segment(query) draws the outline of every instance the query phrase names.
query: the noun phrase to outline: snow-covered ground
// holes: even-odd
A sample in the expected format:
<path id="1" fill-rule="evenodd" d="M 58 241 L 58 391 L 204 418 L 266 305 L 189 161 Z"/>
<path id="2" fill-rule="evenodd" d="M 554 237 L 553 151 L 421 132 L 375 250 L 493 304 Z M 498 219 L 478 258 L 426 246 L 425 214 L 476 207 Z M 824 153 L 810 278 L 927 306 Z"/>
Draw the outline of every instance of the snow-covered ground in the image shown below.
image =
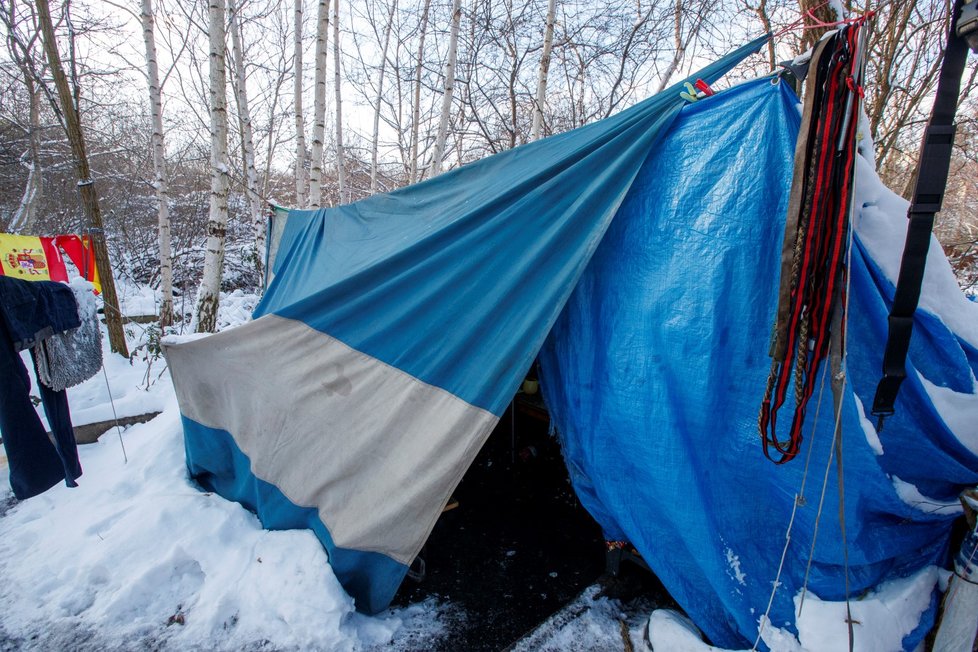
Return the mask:
<path id="1" fill-rule="evenodd" d="M 950 574 L 931 565 L 912 576 L 885 583 L 876 590 L 851 604 L 853 622 L 858 624 L 853 630 L 855 650 L 863 652 L 888 652 L 901 650 L 903 639 L 918 626 L 922 614 L 930 605 L 933 585 L 938 581 L 945 582 Z M 762 640 L 775 652 L 810 652 L 849 649 L 848 629 L 836 625 L 846 620 L 846 605 L 842 602 L 825 602 L 809 594 L 797 621 L 798 635 L 769 625 L 764 628 Z M 672 610 L 657 610 L 652 613 L 645 634 L 653 649 L 674 652 L 720 652 L 719 649 L 704 643 L 696 627 L 684 616 Z M 794 605 L 799 606 L 800 596 L 796 596 Z"/>
<path id="2" fill-rule="evenodd" d="M 0 600 L 4 606 L 0 621 L 0 646 L 28 649 L 242 649 L 354 650 L 440 637 L 439 605 L 420 605 L 375 618 L 359 617 L 332 573 L 321 545 L 310 531 L 264 531 L 254 516 L 238 505 L 199 490 L 189 481 L 184 464 L 181 427 L 176 402 L 170 399 L 162 415 L 150 422 L 131 427 L 123 434 L 127 463 L 117 437 L 104 436 L 98 443 L 82 447 L 83 476 L 77 490 L 59 486 L 42 495 L 9 507 L 0 522 Z"/>
<path id="3" fill-rule="evenodd" d="M 58 486 L 30 500 L 16 503 L 10 492 L 4 458 L 0 463 L 0 649 L 143 650 L 324 650 L 423 649 L 447 633 L 443 618 L 452 607 L 430 601 L 370 618 L 359 615 L 332 573 L 321 545 L 310 531 L 271 532 L 262 529 L 255 516 L 237 504 L 200 490 L 188 477 L 185 465 L 180 417 L 164 360 L 139 358 L 132 362 L 105 349 L 106 371 L 68 392 L 75 425 L 111 419 L 113 402 L 119 416 L 162 411 L 153 421 L 104 434 L 97 443 L 79 447 L 84 473 L 76 489 Z M 225 297 L 221 320 L 226 326 L 246 320 L 256 297 L 239 292 Z M 143 331 L 129 327 L 134 347 L 144 342 Z"/>
<path id="4" fill-rule="evenodd" d="M 513 646 L 512 652 L 617 652 L 630 649 L 645 650 L 644 633 L 650 607 L 647 601 L 641 599 L 625 605 L 618 600 L 600 596 L 600 588 L 596 584 L 586 589 L 580 596 L 544 622 L 533 632 Z M 671 652 L 671 648 L 658 648 Z"/>
<path id="5" fill-rule="evenodd" d="M 333 574 L 321 545 L 310 531 L 265 531 L 251 512 L 216 495 L 202 492 L 187 475 L 179 412 L 163 357 L 154 357 L 146 345 L 151 333 L 144 324 L 126 325 L 134 361 L 110 353 L 104 337 L 105 372 L 68 391 L 75 426 L 113 418 L 113 404 L 119 417 L 162 411 L 149 422 L 105 433 L 97 443 L 79 447 L 84 474 L 75 490 L 60 485 L 30 500 L 16 503 L 10 492 L 4 460 L 0 459 L 0 605 L 0 650 L 404 650 L 426 650 L 439 643 L 450 646 L 451 622 L 464 618 L 453 605 L 431 600 L 369 618 L 357 613 Z M 516 649 L 585 650 L 621 650 L 622 607 L 617 601 L 594 597 L 594 587 Z M 249 319 L 257 297 L 238 291 L 223 296 L 219 324 L 228 329 Z M 128 314 L 150 314 L 157 300 L 151 291 L 127 286 Z M 644 615 L 632 613 L 629 622 L 632 642 L 641 650 Z"/>
<path id="6" fill-rule="evenodd" d="M 671 609 L 655 609 L 642 603 L 624 605 L 617 600 L 599 596 L 598 586 L 592 586 L 512 648 L 512 652 L 585 652 L 602 651 L 615 652 L 626 649 L 666 652 L 732 652 L 706 644 L 699 630 L 686 616 Z M 864 652 L 890 652 L 902 650 L 902 639 L 917 626 L 921 613 L 930 605 L 932 585 L 937 581 L 946 582 L 950 573 L 929 566 L 911 577 L 889 582 L 852 604 L 852 616 L 860 625 L 854 629 L 854 649 Z M 809 594 L 798 621 L 799 636 L 775 627 L 766 626 L 763 641 L 773 652 L 823 652 L 848 649 L 848 631 L 836 625 L 846 618 L 844 603 L 822 601 Z"/>

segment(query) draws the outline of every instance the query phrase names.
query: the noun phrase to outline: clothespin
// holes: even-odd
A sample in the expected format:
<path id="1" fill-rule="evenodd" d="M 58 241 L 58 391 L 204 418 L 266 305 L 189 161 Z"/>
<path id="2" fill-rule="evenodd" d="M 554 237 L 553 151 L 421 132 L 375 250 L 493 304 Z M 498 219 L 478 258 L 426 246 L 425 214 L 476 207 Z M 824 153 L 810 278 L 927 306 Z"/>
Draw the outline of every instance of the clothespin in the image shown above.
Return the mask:
<path id="1" fill-rule="evenodd" d="M 706 81 L 697 78 L 695 84 L 688 82 L 684 82 L 685 91 L 680 92 L 680 97 L 688 102 L 694 102 L 702 98 L 714 95 L 715 93 Z"/>
<path id="2" fill-rule="evenodd" d="M 694 102 L 699 99 L 696 88 L 693 85 L 693 84 L 688 81 L 684 83 L 686 90 L 679 93 L 680 97 L 688 102 Z"/>
<path id="3" fill-rule="evenodd" d="M 695 83 L 695 88 L 702 92 L 704 96 L 709 97 L 715 94 L 715 93 L 709 85 L 708 83 L 701 79 L 697 79 Z"/>

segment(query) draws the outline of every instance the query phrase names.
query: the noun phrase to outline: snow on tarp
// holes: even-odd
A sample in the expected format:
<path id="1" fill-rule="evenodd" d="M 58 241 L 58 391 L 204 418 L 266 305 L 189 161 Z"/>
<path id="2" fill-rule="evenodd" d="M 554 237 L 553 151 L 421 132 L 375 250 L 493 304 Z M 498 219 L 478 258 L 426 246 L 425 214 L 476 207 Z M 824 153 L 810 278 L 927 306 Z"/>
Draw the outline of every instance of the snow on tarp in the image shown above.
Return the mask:
<path id="1" fill-rule="evenodd" d="M 648 155 L 683 107 L 678 85 L 607 120 L 496 155 L 414 186 L 333 209 L 295 213 L 304 219 L 289 219 L 275 263 L 275 277 L 250 324 L 198 341 L 165 347 L 184 422 L 188 467 L 201 484 L 254 509 L 266 528 L 312 528 L 328 551 L 332 569 L 362 611 L 376 612 L 386 607 L 428 535 L 449 496 L 503 412 Z M 694 75 L 711 83 L 766 42 L 761 37 Z"/>
<path id="2" fill-rule="evenodd" d="M 772 592 L 795 499 L 805 473 L 808 443 L 813 445 L 803 505 L 798 508 L 765 639 L 775 649 L 800 649 L 784 643 L 799 634 L 817 649 L 816 639 L 794 615 L 806 574 L 832 439 L 833 415 L 831 390 L 809 408 L 802 453 L 792 462 L 778 467 L 764 459 L 756 421 L 770 365 L 769 339 L 775 312 L 780 252 L 798 122 L 794 96 L 784 87 L 756 81 L 685 108 L 668 136 L 649 157 L 541 352 L 541 387 L 555 423 L 575 489 L 608 538 L 632 541 L 676 600 L 718 646 L 751 647 Z M 864 414 L 879 379 L 888 312 L 906 228 L 906 203 L 881 185 L 867 160 L 859 160 L 848 330 L 848 375 L 842 418 L 850 591 L 853 599 L 910 582 L 924 602 L 895 599 L 881 607 L 903 615 L 886 627 L 895 644 L 875 649 L 914 649 L 932 623 L 936 602 L 934 565 L 946 565 L 954 501 L 962 488 L 978 482 L 976 369 L 978 365 L 978 305 L 965 300 L 937 243 L 933 244 L 908 362 L 909 373 L 893 415 L 878 436 Z M 832 630 L 831 641 L 846 639 L 844 574 L 835 464 L 829 470 L 804 609 L 824 614 L 814 621 Z M 876 623 L 855 624 L 857 640 L 877 638 Z M 866 608 L 867 621 L 879 612 Z"/>

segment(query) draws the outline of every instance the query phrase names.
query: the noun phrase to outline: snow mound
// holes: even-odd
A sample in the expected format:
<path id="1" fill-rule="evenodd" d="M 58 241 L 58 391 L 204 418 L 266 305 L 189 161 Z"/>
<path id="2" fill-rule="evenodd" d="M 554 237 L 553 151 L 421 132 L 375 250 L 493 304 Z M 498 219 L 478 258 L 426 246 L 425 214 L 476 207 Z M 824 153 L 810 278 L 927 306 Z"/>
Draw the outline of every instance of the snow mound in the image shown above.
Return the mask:
<path id="1" fill-rule="evenodd" d="M 931 565 L 908 577 L 884 583 L 875 591 L 865 596 L 853 598 L 850 604 L 853 620 L 854 648 L 855 652 L 900 652 L 903 648 L 903 639 L 917 627 L 922 614 L 930 607 L 934 591 L 945 572 Z M 765 625 L 762 640 L 772 652 L 818 652 L 849 649 L 846 603 L 823 601 L 809 592 L 802 606 L 800 593 L 794 599 L 796 612 L 801 611 L 797 619 L 797 636 L 787 630 Z M 671 610 L 662 609 L 652 612 L 648 625 L 648 638 L 653 650 L 667 652 L 722 652 L 721 648 L 716 648 L 705 643 L 698 629 L 686 617 Z"/>
<path id="2" fill-rule="evenodd" d="M 179 410 L 172 397 L 163 414 L 150 422 L 132 427 L 123 435 L 128 464 L 117 436 L 110 432 L 97 443 L 79 448 L 84 472 L 78 489 L 59 486 L 33 499 L 15 504 L 5 484 L 0 496 L 0 594 L 0 649 L 62 649 L 85 650 L 139 649 L 190 650 L 360 650 L 382 647 L 389 649 L 444 636 L 437 603 L 417 605 L 376 618 L 359 616 L 334 576 L 322 547 L 311 531 L 266 531 L 252 514 L 239 505 L 198 489 L 186 474 Z"/>

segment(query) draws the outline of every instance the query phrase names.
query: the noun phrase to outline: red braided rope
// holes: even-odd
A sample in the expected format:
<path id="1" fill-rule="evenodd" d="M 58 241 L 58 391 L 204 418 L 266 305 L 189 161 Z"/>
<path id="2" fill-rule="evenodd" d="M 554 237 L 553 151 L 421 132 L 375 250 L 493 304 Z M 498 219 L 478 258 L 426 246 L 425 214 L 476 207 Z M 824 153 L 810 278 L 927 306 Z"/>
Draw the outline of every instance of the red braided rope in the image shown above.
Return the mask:
<path id="1" fill-rule="evenodd" d="M 797 278 L 790 288 L 788 317 L 785 341 L 786 359 L 774 364 L 761 409 L 759 425 L 764 455 L 779 465 L 792 459 L 799 453 L 807 405 L 813 393 L 817 374 L 828 355 L 830 335 L 829 325 L 838 300 L 844 301 L 844 259 L 847 251 L 858 117 L 853 96 L 862 96 L 862 89 L 855 80 L 859 73 L 855 59 L 860 30 L 867 17 L 852 21 L 831 38 L 835 40 L 823 69 L 812 69 L 809 74 L 817 75 L 814 89 L 813 132 L 807 152 L 811 161 L 804 178 L 795 181 L 804 183 L 802 213 L 799 217 L 800 246 L 794 255 L 799 256 Z M 795 380 L 795 408 L 787 439 L 777 435 L 777 412 L 785 403 L 793 376 Z"/>

